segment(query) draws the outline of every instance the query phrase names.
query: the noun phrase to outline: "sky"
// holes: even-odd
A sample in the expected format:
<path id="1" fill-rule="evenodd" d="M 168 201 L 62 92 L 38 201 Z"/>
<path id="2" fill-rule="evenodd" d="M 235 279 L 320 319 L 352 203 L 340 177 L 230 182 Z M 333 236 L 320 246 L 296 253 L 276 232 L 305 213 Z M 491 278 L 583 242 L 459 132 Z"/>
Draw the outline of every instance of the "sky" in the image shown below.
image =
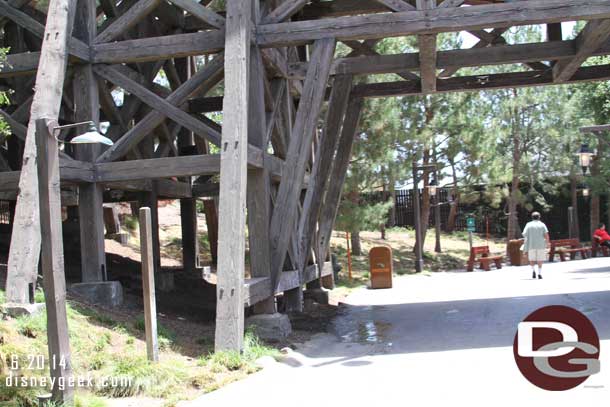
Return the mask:
<path id="1" fill-rule="evenodd" d="M 478 38 L 471 34 L 467 32 L 460 32 L 460 36 L 463 42 L 462 47 L 464 49 L 470 48 L 474 46 L 479 40 Z M 563 39 L 567 39 L 571 38 L 574 27 L 576 23 L 574 22 L 562 22 L 562 27 Z"/>

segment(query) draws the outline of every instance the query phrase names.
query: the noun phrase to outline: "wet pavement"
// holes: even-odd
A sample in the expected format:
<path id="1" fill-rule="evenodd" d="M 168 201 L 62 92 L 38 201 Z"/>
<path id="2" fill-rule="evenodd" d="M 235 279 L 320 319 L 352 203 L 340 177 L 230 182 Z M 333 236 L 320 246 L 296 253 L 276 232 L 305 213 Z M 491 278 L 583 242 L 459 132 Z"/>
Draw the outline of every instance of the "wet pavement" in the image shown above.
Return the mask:
<path id="1" fill-rule="evenodd" d="M 508 267 L 498 271 L 465 273 L 443 273 L 395 278 L 393 290 L 357 290 L 342 305 L 329 333 L 318 335 L 294 352 L 288 354 L 284 363 L 275 364 L 242 381 L 228 386 L 187 405 L 192 406 L 215 406 L 236 405 L 247 397 L 248 405 L 262 406 L 275 402 L 288 403 L 292 406 L 304 406 L 316 401 L 324 406 L 331 404 L 358 406 L 378 404 L 402 406 L 414 402 L 426 406 L 445 404 L 475 406 L 547 403 L 563 406 L 585 403 L 594 406 L 608 405 L 610 386 L 610 258 L 597 258 L 544 265 L 544 280 L 532 280 L 529 267 Z M 518 323 L 534 310 L 547 305 L 567 305 L 584 313 L 594 323 L 601 341 L 601 371 L 573 390 L 562 392 L 549 392 L 533 386 L 520 373 L 515 364 L 512 347 Z"/>

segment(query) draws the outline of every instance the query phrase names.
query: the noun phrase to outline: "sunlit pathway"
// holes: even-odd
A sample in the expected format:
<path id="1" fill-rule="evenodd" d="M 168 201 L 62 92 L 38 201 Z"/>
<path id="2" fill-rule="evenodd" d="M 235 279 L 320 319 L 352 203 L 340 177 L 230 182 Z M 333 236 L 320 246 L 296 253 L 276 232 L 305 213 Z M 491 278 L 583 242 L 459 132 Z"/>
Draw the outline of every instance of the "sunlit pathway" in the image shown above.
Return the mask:
<path id="1" fill-rule="evenodd" d="M 466 273 L 445 273 L 397 278 L 392 290 L 360 290 L 352 294 L 336 320 L 333 333 L 318 336 L 288 357 L 287 364 L 275 364 L 248 378 L 185 405 L 194 406 L 227 406 L 246 402 L 251 406 L 266 406 L 280 401 L 295 406 L 323 405 L 362 406 L 367 405 L 404 406 L 415 402 L 419 405 L 508 405 L 519 403 L 524 406 L 542 402 L 563 406 L 586 402 L 593 406 L 606 405 L 610 391 L 610 258 L 598 258 L 581 261 L 547 264 L 544 269 L 544 280 L 532 280 L 529 267 L 509 267 L 499 271 Z M 565 392 L 550 392 L 538 389 L 522 377 L 515 364 L 512 352 L 512 344 L 518 322 L 539 307 L 554 304 L 568 305 L 581 311 L 593 321 L 601 340 L 601 373 L 591 377 L 578 388 Z"/>

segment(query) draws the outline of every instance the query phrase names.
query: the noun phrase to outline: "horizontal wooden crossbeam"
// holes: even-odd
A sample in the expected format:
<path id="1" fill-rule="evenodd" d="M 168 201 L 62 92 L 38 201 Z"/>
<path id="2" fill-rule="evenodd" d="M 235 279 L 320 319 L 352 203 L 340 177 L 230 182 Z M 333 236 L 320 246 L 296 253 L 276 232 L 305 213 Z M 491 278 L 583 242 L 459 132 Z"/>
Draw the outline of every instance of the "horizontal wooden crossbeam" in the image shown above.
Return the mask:
<path id="1" fill-rule="evenodd" d="M 301 21 L 262 25 L 257 26 L 257 43 L 263 47 L 273 47 L 305 44 L 321 38 L 334 38 L 338 40 L 352 40 L 450 32 L 500 27 L 511 25 L 527 25 L 568 21 L 610 18 L 610 3 L 606 0 L 585 0 L 577 2 L 570 0 L 531 0 L 472 7 L 442 8 L 360 16 L 351 16 L 317 20 Z"/>
<path id="2" fill-rule="evenodd" d="M 505 88 L 538 86 L 555 84 L 551 70 L 544 71 L 533 71 L 497 74 L 456 77 L 438 80 L 437 92 L 447 92 L 470 91 Z M 354 87 L 353 94 L 362 97 L 381 97 L 415 95 L 422 93 L 419 81 L 399 81 L 397 82 L 389 82 L 358 85 Z M 566 83 L 606 80 L 610 80 L 610 64 L 580 68 Z"/>

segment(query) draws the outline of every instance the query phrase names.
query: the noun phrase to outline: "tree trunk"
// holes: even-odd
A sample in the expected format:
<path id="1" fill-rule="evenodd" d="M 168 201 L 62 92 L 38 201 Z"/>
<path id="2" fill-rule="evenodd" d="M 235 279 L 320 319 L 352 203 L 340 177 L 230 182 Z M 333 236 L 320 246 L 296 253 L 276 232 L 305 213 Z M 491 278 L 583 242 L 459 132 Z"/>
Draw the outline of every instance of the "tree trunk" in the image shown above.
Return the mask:
<path id="1" fill-rule="evenodd" d="M 390 198 L 392 203 L 392 205 L 390 209 L 389 218 L 389 223 L 390 227 L 394 227 L 396 224 L 396 197 L 395 180 L 393 174 L 390 174 L 389 187 Z"/>
<path id="2" fill-rule="evenodd" d="M 359 231 L 352 231 L 350 234 L 352 250 L 352 254 L 358 256 L 362 254 L 360 237 L 359 235 Z"/>
<path id="3" fill-rule="evenodd" d="M 380 225 L 380 230 L 381 238 L 382 240 L 386 240 L 386 225 L 387 219 L 386 217 L 386 222 L 382 222 Z M 387 197 L 386 191 L 387 191 L 386 185 L 384 183 L 383 187 L 382 196 L 383 201 L 385 202 Z"/>
<path id="4" fill-rule="evenodd" d="M 448 216 L 447 225 L 447 232 L 452 233 L 455 229 L 458 210 L 459 202 L 459 195 L 457 174 L 454 159 L 450 158 L 449 162 L 452 170 L 453 185 L 452 192 L 453 199 L 450 205 L 450 211 Z"/>

